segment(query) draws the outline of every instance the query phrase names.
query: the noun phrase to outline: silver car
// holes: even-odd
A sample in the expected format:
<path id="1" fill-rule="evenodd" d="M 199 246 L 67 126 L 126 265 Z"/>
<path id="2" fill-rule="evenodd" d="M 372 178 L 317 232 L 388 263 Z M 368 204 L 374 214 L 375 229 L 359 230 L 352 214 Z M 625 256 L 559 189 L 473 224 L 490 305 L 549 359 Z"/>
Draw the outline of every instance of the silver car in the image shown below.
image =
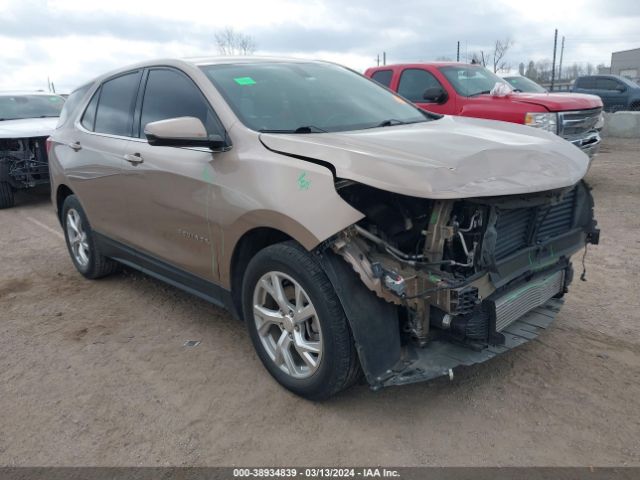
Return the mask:
<path id="1" fill-rule="evenodd" d="M 170 60 L 141 63 L 102 76 L 72 92 L 64 118 L 51 138 L 52 198 L 66 236 L 71 259 L 80 273 L 91 280 L 112 273 L 123 263 L 224 307 L 245 321 L 257 352 L 269 373 L 286 388 L 309 399 L 325 399 L 354 383 L 362 374 L 373 388 L 414 382 L 452 374 L 455 367 L 481 362 L 537 336 L 553 320 L 572 277 L 571 254 L 598 240 L 591 193 L 582 179 L 590 162 L 585 154 L 553 134 L 513 124 L 437 115 L 418 109 L 395 94 L 349 69 L 331 63 L 250 57 Z"/>

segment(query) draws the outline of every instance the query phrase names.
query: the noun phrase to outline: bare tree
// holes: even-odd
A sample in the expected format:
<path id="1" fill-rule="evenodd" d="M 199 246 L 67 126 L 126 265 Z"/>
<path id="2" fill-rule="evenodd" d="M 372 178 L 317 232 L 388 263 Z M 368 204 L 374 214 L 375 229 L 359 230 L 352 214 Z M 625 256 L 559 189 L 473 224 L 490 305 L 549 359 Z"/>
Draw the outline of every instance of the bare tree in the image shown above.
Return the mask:
<path id="1" fill-rule="evenodd" d="M 231 27 L 227 27 L 222 30 L 215 33 L 215 38 L 218 48 L 220 54 L 232 56 L 235 55 L 250 55 L 254 53 L 256 49 L 256 44 L 254 39 L 250 36 L 236 31 Z"/>
<path id="2" fill-rule="evenodd" d="M 496 40 L 494 50 L 492 57 L 493 65 L 493 70 L 495 74 L 500 70 L 504 70 L 509 68 L 509 66 L 504 60 L 505 57 L 513 42 L 508 38 L 504 40 Z"/>

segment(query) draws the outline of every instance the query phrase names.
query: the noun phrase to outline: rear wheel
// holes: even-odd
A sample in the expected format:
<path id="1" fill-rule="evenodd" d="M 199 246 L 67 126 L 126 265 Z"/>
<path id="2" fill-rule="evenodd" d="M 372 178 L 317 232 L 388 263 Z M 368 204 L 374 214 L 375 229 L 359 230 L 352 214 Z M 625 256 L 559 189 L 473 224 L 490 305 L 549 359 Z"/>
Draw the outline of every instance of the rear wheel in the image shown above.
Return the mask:
<path id="1" fill-rule="evenodd" d="M 262 362 L 271 375 L 283 386 L 293 392 L 308 399 L 319 400 L 327 398 L 356 382 L 360 370 L 354 344 L 345 315 L 335 292 L 325 273 L 311 255 L 294 242 L 286 242 L 268 247 L 256 254 L 247 267 L 243 282 L 243 312 L 253 344 Z"/>
<path id="2" fill-rule="evenodd" d="M 86 215 L 76 196 L 71 194 L 64 200 L 62 212 L 63 225 L 67 247 L 73 263 L 77 270 L 86 278 L 95 279 L 108 275 L 116 271 L 120 264 L 102 255 Z"/>
<path id="3" fill-rule="evenodd" d="M 14 206 L 15 203 L 13 190 L 10 184 L 6 182 L 0 182 L 0 209 L 10 208 Z"/>

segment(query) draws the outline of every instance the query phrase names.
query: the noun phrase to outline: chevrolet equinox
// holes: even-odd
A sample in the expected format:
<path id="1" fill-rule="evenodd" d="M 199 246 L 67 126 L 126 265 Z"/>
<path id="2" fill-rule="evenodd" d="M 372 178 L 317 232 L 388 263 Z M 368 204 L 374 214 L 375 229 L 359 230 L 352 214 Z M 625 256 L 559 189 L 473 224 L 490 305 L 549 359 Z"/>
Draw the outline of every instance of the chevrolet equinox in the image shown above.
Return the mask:
<path id="1" fill-rule="evenodd" d="M 146 62 L 106 74 L 72 92 L 56 131 L 48 141 L 52 194 L 73 264 L 86 278 L 95 279 L 112 273 L 123 263 L 226 308 L 244 320 L 258 355 L 268 372 L 287 389 L 312 400 L 327 398 L 364 377 L 373 389 L 453 375 L 454 367 L 482 362 L 538 336 L 556 316 L 573 275 L 571 255 L 599 240 L 590 189 L 583 180 L 590 161 L 578 148 L 549 132 L 514 124 L 434 114 L 417 108 L 402 97 L 355 72 L 335 64 L 303 60 L 228 57 Z"/>

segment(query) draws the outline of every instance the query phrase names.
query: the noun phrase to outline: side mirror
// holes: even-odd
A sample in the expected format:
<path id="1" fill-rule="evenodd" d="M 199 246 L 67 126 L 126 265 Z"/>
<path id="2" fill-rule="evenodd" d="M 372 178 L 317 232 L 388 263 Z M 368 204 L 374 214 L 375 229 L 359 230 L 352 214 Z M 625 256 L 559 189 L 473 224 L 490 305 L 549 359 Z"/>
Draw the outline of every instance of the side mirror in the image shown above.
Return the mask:
<path id="1" fill-rule="evenodd" d="M 432 87 L 425 90 L 423 94 L 423 98 L 426 102 L 431 103 L 436 103 L 440 104 L 446 102 L 448 98 L 447 92 L 440 86 Z"/>
<path id="2" fill-rule="evenodd" d="M 155 146 L 194 147 L 207 147 L 215 151 L 223 151 L 229 146 L 221 135 L 208 135 L 205 127 L 200 119 L 193 117 L 179 117 L 148 123 L 144 128 L 144 133 L 150 145 Z"/>
<path id="3" fill-rule="evenodd" d="M 620 93 L 622 93 L 626 91 L 626 88 L 624 86 L 620 85 L 615 89 Z"/>

